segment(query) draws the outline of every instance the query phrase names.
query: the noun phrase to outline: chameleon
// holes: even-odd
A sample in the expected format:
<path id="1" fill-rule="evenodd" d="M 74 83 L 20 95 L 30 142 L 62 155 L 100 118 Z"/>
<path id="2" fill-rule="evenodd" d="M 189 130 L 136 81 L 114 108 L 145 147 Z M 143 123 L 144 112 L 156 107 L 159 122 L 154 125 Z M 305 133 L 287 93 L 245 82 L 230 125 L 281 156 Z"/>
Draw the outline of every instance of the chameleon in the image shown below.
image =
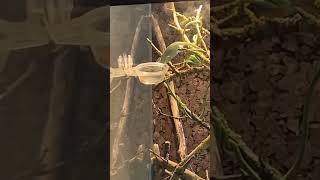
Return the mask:
<path id="1" fill-rule="evenodd" d="M 178 41 L 171 44 L 167 47 L 161 56 L 159 61 L 157 62 L 164 63 L 168 63 L 176 56 L 182 51 L 180 50 L 186 46 L 190 46 L 196 48 L 198 47 L 192 43 L 186 42 L 182 42 Z M 198 57 L 197 51 L 194 51 L 194 52 Z M 201 55 L 198 56 L 201 57 Z"/>
<path id="2" fill-rule="evenodd" d="M 180 49 L 186 46 L 191 44 L 192 43 L 182 42 L 173 42 L 175 43 L 170 44 L 163 53 L 161 57 L 160 58 L 159 62 L 162 63 L 166 63 L 170 62 L 173 58 L 181 52 L 181 50 Z"/>

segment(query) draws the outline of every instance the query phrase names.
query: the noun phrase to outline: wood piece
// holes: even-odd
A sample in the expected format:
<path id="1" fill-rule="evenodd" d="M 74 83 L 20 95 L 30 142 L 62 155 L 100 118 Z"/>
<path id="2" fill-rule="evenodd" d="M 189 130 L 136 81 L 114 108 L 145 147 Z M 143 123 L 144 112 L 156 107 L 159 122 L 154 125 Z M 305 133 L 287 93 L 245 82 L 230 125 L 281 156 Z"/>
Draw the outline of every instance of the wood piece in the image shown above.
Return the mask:
<path id="1" fill-rule="evenodd" d="M 161 52 L 164 52 L 166 48 L 166 44 L 163 37 L 159 24 L 156 18 L 152 15 L 151 17 L 153 25 L 153 29 L 155 33 L 157 41 L 158 41 L 159 47 Z"/>
<path id="2" fill-rule="evenodd" d="M 157 163 L 161 164 L 162 165 L 166 166 L 169 171 L 173 171 L 178 164 L 175 162 L 170 160 L 166 161 L 165 158 L 161 157 L 160 154 L 159 155 L 156 151 L 152 153 L 154 154 L 154 155 L 152 159 Z M 183 179 L 188 180 L 204 180 L 204 179 L 200 177 L 191 171 L 187 169 L 183 172 L 182 177 Z M 157 145 L 153 148 L 157 147 Z"/>
<path id="3" fill-rule="evenodd" d="M 173 118 L 174 123 L 179 144 L 178 151 L 178 152 L 180 159 L 183 159 L 185 157 L 186 153 L 186 144 L 184 132 L 183 127 L 181 121 L 181 119 L 177 118 Z M 163 37 L 161 31 L 160 27 L 157 20 L 154 16 L 152 16 L 153 28 L 155 32 L 156 36 L 158 42 L 160 47 L 160 51 L 164 52 L 166 48 L 166 45 Z M 180 117 L 180 114 L 179 109 L 177 103 L 173 97 L 169 95 L 168 94 L 172 115 L 174 117 Z M 175 87 L 174 88 L 174 83 L 175 82 L 171 81 L 169 83 L 170 88 L 174 91 Z"/>
<path id="4" fill-rule="evenodd" d="M 184 131 L 181 119 L 175 118 L 173 118 L 173 119 L 175 126 L 177 136 L 179 143 L 178 152 L 180 159 L 183 159 L 186 155 L 186 144 Z M 180 115 L 179 108 L 177 103 L 175 99 L 170 95 L 168 95 L 169 97 L 170 105 L 173 117 L 179 117 Z M 173 81 L 170 81 L 168 85 L 172 91 L 175 91 L 175 87 Z"/>
<path id="5" fill-rule="evenodd" d="M 210 135 L 207 137 L 194 149 L 176 166 L 173 172 L 173 174 L 170 179 L 171 180 L 178 180 L 181 174 L 186 171 L 187 167 L 190 162 L 190 161 L 195 155 L 201 151 L 206 150 L 210 145 Z"/>

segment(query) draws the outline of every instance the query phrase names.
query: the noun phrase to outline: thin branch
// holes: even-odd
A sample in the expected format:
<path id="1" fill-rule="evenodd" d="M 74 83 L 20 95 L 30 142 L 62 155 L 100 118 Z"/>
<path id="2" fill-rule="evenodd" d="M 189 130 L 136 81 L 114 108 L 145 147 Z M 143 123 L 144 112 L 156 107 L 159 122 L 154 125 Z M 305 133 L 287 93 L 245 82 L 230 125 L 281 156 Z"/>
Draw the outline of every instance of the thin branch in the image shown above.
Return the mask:
<path id="1" fill-rule="evenodd" d="M 219 11 L 220 11 L 224 10 L 233 6 L 235 6 L 241 3 L 241 0 L 235 0 L 233 1 L 229 3 L 228 3 L 218 6 L 211 7 L 210 11 L 214 12 L 215 13 Z"/>
<path id="2" fill-rule="evenodd" d="M 196 50 L 186 48 L 182 48 L 182 50 L 190 51 L 191 52 L 197 55 L 207 63 L 210 64 L 210 59 L 203 55 L 203 54 Z"/>
<path id="3" fill-rule="evenodd" d="M 183 127 L 181 122 L 179 118 L 173 118 L 173 123 L 174 121 L 177 136 L 179 143 L 178 152 L 180 159 L 183 159 L 185 157 L 186 153 L 186 142 Z M 152 17 L 153 25 L 154 29 L 161 51 L 164 52 L 166 48 L 166 45 L 160 28 L 159 24 L 157 20 L 153 15 Z M 180 115 L 179 109 L 177 104 L 175 100 L 170 96 L 169 95 L 169 99 L 171 111 L 173 117 L 179 117 Z M 170 80 L 169 85 L 172 89 L 174 92 L 174 82 Z M 168 64 L 177 74 L 178 71 L 172 65 L 170 61 Z"/>
<path id="4" fill-rule="evenodd" d="M 210 135 L 206 138 L 194 149 L 178 164 L 173 172 L 173 174 L 170 179 L 171 180 L 178 180 L 178 179 L 180 176 L 186 169 L 191 159 L 198 153 L 203 150 L 206 150 L 210 145 Z"/>
<path id="5" fill-rule="evenodd" d="M 159 155 L 161 154 L 157 154 L 151 150 L 149 151 L 154 155 L 152 159 L 156 162 L 164 166 L 166 166 L 169 171 L 174 171 L 174 169 L 179 165 L 176 162 L 169 160 L 168 161 L 164 158 Z M 182 178 L 186 180 L 206 180 L 200 177 L 196 174 L 188 169 L 187 169 L 182 173 L 181 178 Z"/>
<path id="6" fill-rule="evenodd" d="M 239 7 L 236 7 L 231 14 L 222 19 L 218 20 L 217 20 L 216 24 L 217 22 L 217 26 L 221 26 L 222 25 L 231 19 L 237 16 L 239 11 Z"/>
<path id="7" fill-rule="evenodd" d="M 122 80 L 118 80 L 120 81 L 115 85 L 116 86 L 111 89 L 109 94 L 112 94 L 119 86 L 120 88 L 121 83 L 122 85 Z"/>
<path id="8" fill-rule="evenodd" d="M 5 91 L 0 94 L 0 101 L 4 99 L 6 97 L 11 93 L 20 85 L 31 75 L 34 70 L 36 66 L 36 61 L 31 61 L 31 62 L 24 73 L 16 80 L 9 85 L 6 89 Z"/>
<path id="9" fill-rule="evenodd" d="M 179 22 L 175 8 L 175 6 L 173 2 L 169 2 L 171 3 L 169 4 L 171 7 L 173 14 L 174 22 L 178 31 L 179 31 L 181 35 L 185 42 L 190 43 L 191 43 L 188 37 L 184 32 L 184 31 L 181 27 Z"/>
<path id="10" fill-rule="evenodd" d="M 241 174 L 233 174 L 235 175 L 231 175 L 219 176 L 214 176 L 214 180 L 226 180 L 235 179 L 239 179 L 243 177 L 243 175 Z"/>
<path id="11" fill-rule="evenodd" d="M 167 89 L 169 90 L 169 94 L 175 99 L 179 107 L 186 116 L 191 119 L 199 123 L 200 125 L 208 130 L 210 130 L 210 126 L 195 114 L 191 112 L 191 110 L 181 101 L 180 97 L 175 94 L 171 89 L 166 82 L 164 84 Z"/>
<path id="12" fill-rule="evenodd" d="M 207 47 L 206 43 L 204 41 L 202 34 L 200 30 L 200 26 L 197 22 L 196 26 L 197 32 L 200 39 L 201 43 L 205 50 L 208 56 L 209 58 L 210 56 L 210 52 Z M 196 20 L 200 21 L 198 20 L 200 20 L 200 15 L 202 7 L 202 5 L 200 5 L 200 6 L 197 10 Z"/>
<path id="13" fill-rule="evenodd" d="M 158 55 L 161 56 L 162 54 L 162 53 L 152 42 L 148 37 L 147 40 L 151 46 L 155 49 Z"/>
<path id="14" fill-rule="evenodd" d="M 158 107 L 156 107 L 156 106 L 153 100 L 152 99 L 153 106 L 157 113 L 167 117 L 179 119 L 184 119 L 187 117 L 181 117 L 179 116 L 180 117 L 169 115 L 167 114 L 162 112 L 162 110 Z"/>

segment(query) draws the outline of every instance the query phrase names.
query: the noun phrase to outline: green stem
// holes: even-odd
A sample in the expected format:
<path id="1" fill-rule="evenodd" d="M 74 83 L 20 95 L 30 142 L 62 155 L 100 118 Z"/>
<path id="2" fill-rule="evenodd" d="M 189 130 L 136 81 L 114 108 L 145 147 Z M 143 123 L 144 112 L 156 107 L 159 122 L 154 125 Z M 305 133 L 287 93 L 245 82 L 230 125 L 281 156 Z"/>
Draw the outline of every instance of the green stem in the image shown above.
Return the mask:
<path id="1" fill-rule="evenodd" d="M 320 67 L 316 75 L 312 81 L 312 82 L 307 95 L 305 99 L 305 102 L 303 111 L 302 128 L 300 128 L 301 131 L 299 147 L 298 151 L 298 155 L 294 163 L 287 173 L 285 175 L 283 178 L 283 180 L 287 180 L 299 167 L 302 161 L 307 143 L 308 139 L 309 129 L 309 124 L 311 113 L 314 112 L 309 110 L 312 110 L 312 107 L 310 107 L 312 104 L 312 100 L 316 85 L 320 78 Z"/>

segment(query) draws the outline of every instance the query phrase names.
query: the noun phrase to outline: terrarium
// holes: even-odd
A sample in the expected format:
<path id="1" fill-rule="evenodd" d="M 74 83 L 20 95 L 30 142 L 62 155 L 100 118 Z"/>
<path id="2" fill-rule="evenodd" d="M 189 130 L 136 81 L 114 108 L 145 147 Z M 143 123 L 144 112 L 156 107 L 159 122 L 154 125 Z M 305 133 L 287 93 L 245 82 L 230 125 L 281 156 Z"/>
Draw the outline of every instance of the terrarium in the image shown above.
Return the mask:
<path id="1" fill-rule="evenodd" d="M 209 178 L 209 148 L 210 136 L 208 136 L 210 128 L 209 121 L 209 82 L 210 60 L 209 1 L 188 1 L 184 2 L 110 6 L 110 99 L 111 115 L 110 158 L 111 162 L 110 172 L 112 180 L 147 179 L 202 179 Z"/>
<path id="2" fill-rule="evenodd" d="M 144 4 L 140 5 L 110 6 L 110 101 L 110 122 L 111 126 L 110 139 L 110 169 L 111 179 L 117 180 L 124 179 L 151 179 L 151 159 L 146 156 L 145 150 L 151 148 L 152 142 L 152 105 L 151 103 L 152 87 L 145 84 L 152 83 L 153 76 L 160 79 L 166 72 L 160 64 L 160 69 L 155 69 L 155 72 L 149 72 L 145 69 L 141 69 L 141 65 L 148 65 L 152 60 L 152 50 L 145 41 L 145 37 L 151 37 L 151 25 L 148 17 L 151 11 L 151 4 Z M 139 81 L 139 78 L 147 78 L 147 83 Z M 160 73 L 160 77 L 152 75 L 155 73 Z"/>

